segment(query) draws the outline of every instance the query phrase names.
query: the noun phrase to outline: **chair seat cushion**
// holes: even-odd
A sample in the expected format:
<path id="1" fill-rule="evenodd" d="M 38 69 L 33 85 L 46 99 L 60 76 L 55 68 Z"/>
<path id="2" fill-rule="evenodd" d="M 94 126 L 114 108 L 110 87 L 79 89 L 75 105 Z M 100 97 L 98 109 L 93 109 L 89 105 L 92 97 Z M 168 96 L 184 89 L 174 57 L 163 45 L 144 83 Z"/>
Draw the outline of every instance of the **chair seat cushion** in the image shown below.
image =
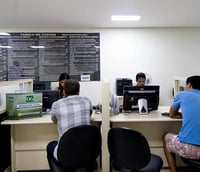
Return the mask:
<path id="1" fill-rule="evenodd" d="M 125 167 L 122 171 L 122 167 L 121 167 L 113 161 L 112 162 L 112 167 L 116 170 L 120 171 L 135 172 L 160 172 L 160 168 L 161 169 L 163 164 L 163 160 L 158 156 L 153 154 L 151 154 L 151 159 L 148 165 L 145 167 L 141 169 L 137 170 L 125 169 Z"/>
<path id="2" fill-rule="evenodd" d="M 181 157 L 184 163 L 189 165 L 190 166 L 198 168 L 200 168 L 200 159 L 190 159 Z"/>
<path id="3" fill-rule="evenodd" d="M 57 160 L 53 159 L 52 159 L 51 163 L 52 171 L 57 172 L 80 172 L 78 171 L 83 172 L 81 171 L 88 172 L 92 172 L 97 169 L 98 169 L 98 165 L 96 161 L 93 162 L 87 166 L 79 168 L 73 167 L 63 167 Z"/>
<path id="4" fill-rule="evenodd" d="M 161 169 L 163 164 L 163 160 L 158 156 L 154 154 L 151 154 L 151 159 L 148 165 L 145 167 L 139 170 L 136 171 L 139 172 L 160 172 L 160 168 Z"/>

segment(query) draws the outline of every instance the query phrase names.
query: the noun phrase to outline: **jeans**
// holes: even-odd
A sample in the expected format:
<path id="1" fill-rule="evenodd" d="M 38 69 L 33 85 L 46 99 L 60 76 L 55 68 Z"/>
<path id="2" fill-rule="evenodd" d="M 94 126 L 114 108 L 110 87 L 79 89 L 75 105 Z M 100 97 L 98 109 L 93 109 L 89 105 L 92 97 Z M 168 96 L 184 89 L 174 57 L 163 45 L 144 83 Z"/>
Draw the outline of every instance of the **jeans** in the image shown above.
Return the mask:
<path id="1" fill-rule="evenodd" d="M 51 166 L 51 162 L 54 158 L 55 160 L 53 153 L 54 155 L 54 150 L 56 146 L 58 143 L 58 141 L 53 141 L 49 142 L 46 149 L 47 153 L 47 157 L 50 168 L 51 169 L 52 169 Z"/>

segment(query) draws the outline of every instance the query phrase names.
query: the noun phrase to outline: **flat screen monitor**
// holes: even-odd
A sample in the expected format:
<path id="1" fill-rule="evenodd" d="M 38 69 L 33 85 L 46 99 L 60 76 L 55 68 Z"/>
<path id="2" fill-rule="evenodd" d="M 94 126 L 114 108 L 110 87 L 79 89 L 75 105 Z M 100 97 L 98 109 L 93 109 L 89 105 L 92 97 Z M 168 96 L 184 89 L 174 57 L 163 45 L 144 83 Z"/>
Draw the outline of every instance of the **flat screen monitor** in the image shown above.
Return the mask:
<path id="1" fill-rule="evenodd" d="M 43 111 L 44 112 L 45 112 L 51 109 L 52 104 L 60 98 L 59 93 L 59 91 L 53 90 L 41 90 L 38 92 L 42 92 L 42 101 L 43 107 L 42 105 Z"/>
<path id="2" fill-rule="evenodd" d="M 51 82 L 49 81 L 34 81 L 33 84 L 33 91 L 44 90 L 50 90 L 51 88 L 50 89 L 51 85 Z"/>
<path id="3" fill-rule="evenodd" d="M 138 110 L 138 99 L 147 99 L 148 111 L 156 110 L 158 109 L 159 101 L 159 94 L 160 86 L 156 85 L 152 85 L 150 86 L 140 86 L 142 87 L 134 86 L 130 86 L 124 87 L 123 96 L 123 109 L 125 112 Z"/>
<path id="4" fill-rule="evenodd" d="M 126 78 L 120 78 L 116 79 L 116 92 L 117 96 L 123 96 L 123 88 L 126 86 L 132 86 L 132 79 Z"/>

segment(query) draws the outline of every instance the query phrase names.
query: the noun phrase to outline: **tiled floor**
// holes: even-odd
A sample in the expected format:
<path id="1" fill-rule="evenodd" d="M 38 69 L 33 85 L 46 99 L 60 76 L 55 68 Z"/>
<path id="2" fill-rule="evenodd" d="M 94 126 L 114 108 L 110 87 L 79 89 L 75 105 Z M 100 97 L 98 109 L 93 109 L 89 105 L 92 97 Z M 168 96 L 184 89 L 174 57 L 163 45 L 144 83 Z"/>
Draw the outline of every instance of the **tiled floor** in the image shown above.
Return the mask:
<path id="1" fill-rule="evenodd" d="M 186 167 L 182 168 L 178 168 L 177 171 L 178 172 L 200 172 L 200 168 L 199 170 L 193 170 Z M 161 172 L 170 172 L 170 170 L 168 169 L 162 169 Z"/>
<path id="2" fill-rule="evenodd" d="M 179 168 L 178 167 L 177 172 L 200 172 L 200 169 L 195 171 L 196 170 L 192 170 L 186 167 L 182 167 L 184 168 Z M 42 171 L 38 170 L 40 171 L 17 171 L 20 172 L 51 172 L 48 170 L 40 170 Z M 168 169 L 162 169 L 161 172 L 170 172 L 170 170 Z M 115 171 L 113 170 L 113 172 L 117 172 Z M 100 170 L 99 172 L 101 172 Z"/>

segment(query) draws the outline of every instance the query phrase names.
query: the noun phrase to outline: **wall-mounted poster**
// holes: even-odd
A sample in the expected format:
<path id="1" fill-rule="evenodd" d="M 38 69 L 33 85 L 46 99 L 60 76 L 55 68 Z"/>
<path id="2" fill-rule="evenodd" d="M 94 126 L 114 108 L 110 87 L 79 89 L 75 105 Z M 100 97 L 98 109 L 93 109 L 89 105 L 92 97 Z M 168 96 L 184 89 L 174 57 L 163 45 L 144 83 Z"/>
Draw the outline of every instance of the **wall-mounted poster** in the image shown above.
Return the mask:
<path id="1" fill-rule="evenodd" d="M 72 78 L 80 80 L 87 77 L 87 80 L 94 81 L 100 81 L 100 33 L 30 33 L 26 33 L 10 33 L 10 35 L 0 35 L 0 80 L 3 81 L 7 80 L 24 79 L 30 78 L 36 81 L 57 81 L 60 73 L 67 72 Z"/>

